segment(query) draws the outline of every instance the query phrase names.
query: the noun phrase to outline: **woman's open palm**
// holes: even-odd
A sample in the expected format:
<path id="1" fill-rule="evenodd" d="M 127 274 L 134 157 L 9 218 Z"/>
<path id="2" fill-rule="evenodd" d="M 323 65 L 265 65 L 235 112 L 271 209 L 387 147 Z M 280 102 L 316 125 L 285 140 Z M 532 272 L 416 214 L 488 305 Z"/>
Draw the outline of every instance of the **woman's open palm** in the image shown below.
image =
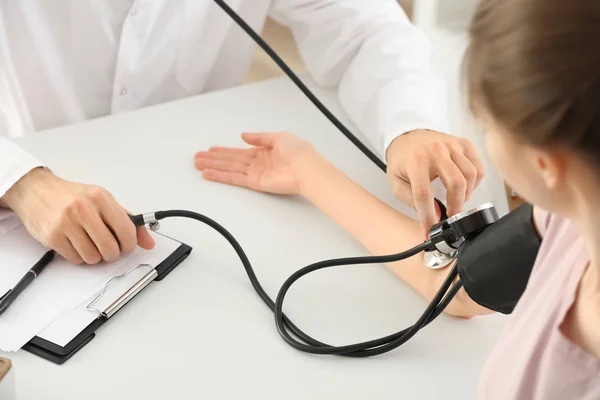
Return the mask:
<path id="1" fill-rule="evenodd" d="M 247 188 L 259 191 L 277 194 L 297 194 L 299 190 L 299 184 L 292 168 L 299 156 L 312 148 L 308 143 L 295 136 L 288 133 L 260 133 L 256 134 L 244 133 L 241 137 L 245 142 L 255 147 L 245 149 L 237 148 L 215 147 L 195 154 L 195 167 L 203 172 L 204 177 L 208 180 Z"/>

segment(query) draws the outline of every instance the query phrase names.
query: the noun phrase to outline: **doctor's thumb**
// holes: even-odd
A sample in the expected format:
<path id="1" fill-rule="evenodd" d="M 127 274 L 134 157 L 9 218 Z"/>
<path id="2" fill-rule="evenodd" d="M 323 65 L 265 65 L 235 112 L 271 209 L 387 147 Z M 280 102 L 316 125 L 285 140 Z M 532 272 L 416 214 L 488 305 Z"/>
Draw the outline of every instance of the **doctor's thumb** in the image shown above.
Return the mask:
<path id="1" fill-rule="evenodd" d="M 146 229 L 146 228 L 142 226 L 137 228 L 137 242 L 139 247 L 146 250 L 150 250 L 154 248 L 155 244 L 154 240 Z"/>

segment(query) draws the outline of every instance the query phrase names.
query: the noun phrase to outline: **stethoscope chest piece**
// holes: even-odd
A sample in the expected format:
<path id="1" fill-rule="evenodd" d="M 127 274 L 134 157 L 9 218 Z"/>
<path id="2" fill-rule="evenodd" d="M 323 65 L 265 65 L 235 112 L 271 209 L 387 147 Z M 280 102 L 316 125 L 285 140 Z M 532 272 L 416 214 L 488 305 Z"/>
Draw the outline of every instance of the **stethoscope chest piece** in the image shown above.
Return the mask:
<path id="1" fill-rule="evenodd" d="M 444 254 L 437 250 L 432 251 L 424 252 L 424 260 L 425 266 L 431 269 L 439 269 L 447 267 L 450 264 L 457 258 L 458 251 L 454 251 L 448 254 Z"/>
<path id="2" fill-rule="evenodd" d="M 430 239 L 436 244 L 431 249 L 425 252 L 424 259 L 425 266 L 432 269 L 438 269 L 446 267 L 458 257 L 458 250 L 468 237 L 479 232 L 499 220 L 495 207 L 493 203 L 487 203 L 478 207 L 465 211 L 435 225 L 430 229 Z"/>

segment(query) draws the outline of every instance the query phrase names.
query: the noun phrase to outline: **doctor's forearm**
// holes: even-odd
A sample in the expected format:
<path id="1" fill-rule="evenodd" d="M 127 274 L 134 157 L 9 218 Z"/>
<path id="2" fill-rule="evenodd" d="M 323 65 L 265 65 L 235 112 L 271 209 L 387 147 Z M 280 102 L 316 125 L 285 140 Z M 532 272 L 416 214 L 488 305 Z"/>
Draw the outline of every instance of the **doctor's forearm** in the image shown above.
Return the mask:
<path id="1" fill-rule="evenodd" d="M 352 181 L 329 162 L 315 153 L 310 160 L 306 160 L 298 170 L 301 194 L 334 220 L 363 245 L 373 255 L 384 255 L 396 253 L 412 247 L 422 242 L 422 234 L 418 222 L 385 204 Z M 429 301 L 431 299 L 447 275 L 448 269 L 432 270 L 424 267 L 422 254 L 405 260 L 387 265 L 393 272 Z M 466 317 L 485 313 L 485 309 L 481 309 L 462 291 L 446 310 L 451 315 Z"/>
<path id="2" fill-rule="evenodd" d="M 271 15 L 279 22 L 291 28 L 308 73 L 320 85 L 326 88 L 337 88 L 341 105 L 360 131 L 365 133 L 374 146 L 383 152 L 395 138 L 404 133 L 420 129 L 426 129 L 443 132 L 447 131 L 445 91 L 444 84 L 434 71 L 432 56 L 434 48 L 426 35 L 413 25 L 396 0 L 382 0 L 376 1 L 354 0 L 333 1 L 329 0 L 274 0 Z"/>

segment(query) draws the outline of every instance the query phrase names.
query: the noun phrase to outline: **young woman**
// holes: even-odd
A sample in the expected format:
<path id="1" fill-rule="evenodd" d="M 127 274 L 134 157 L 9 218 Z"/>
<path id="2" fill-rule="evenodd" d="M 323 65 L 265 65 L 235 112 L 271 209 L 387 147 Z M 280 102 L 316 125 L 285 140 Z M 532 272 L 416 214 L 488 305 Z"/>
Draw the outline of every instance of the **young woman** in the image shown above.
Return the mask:
<path id="1" fill-rule="evenodd" d="M 479 390 L 480 399 L 600 399 L 600 209 L 600 99 L 600 2 L 589 0 L 481 0 L 471 27 L 471 42 L 465 61 L 467 82 L 473 111 L 486 128 L 488 150 L 492 159 L 509 184 L 537 208 L 534 217 L 543 242 L 527 287 L 482 374 Z M 313 150 L 309 144 L 287 133 L 274 134 L 244 134 L 243 139 L 253 148 L 247 149 L 214 148 L 196 155 L 196 165 L 207 179 L 277 194 L 301 194 L 343 226 L 373 254 L 389 254 L 418 243 L 423 239 L 419 224 L 382 203 L 351 181 Z M 447 272 L 424 269 L 421 260 L 414 258 L 388 266 L 429 300 Z M 446 311 L 453 316 L 470 317 L 488 312 L 461 292 Z"/>

